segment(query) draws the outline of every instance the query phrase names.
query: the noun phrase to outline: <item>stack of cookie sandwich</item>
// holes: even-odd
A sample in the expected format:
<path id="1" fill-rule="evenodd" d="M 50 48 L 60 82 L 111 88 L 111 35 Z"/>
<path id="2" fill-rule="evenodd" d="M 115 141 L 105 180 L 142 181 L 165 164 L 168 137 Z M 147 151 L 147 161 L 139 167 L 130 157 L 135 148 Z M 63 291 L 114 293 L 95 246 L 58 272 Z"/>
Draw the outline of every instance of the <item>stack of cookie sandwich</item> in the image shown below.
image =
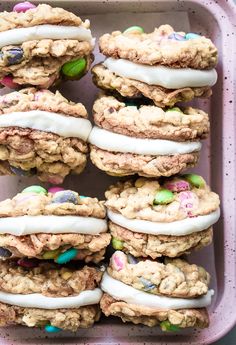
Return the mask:
<path id="1" fill-rule="evenodd" d="M 88 70 L 93 58 L 92 53 L 95 42 L 91 34 L 89 21 L 82 22 L 81 18 L 61 8 L 54 8 L 46 4 L 40 4 L 37 6 L 26 1 L 26 2 L 15 5 L 12 12 L 0 12 L 0 83 L 11 88 L 15 88 L 19 86 L 31 85 L 46 88 L 58 83 L 62 79 L 80 79 Z"/>
<path id="2" fill-rule="evenodd" d="M 214 292 L 208 288 L 210 278 L 204 269 L 195 265 L 191 265 L 185 260 L 175 258 L 212 243 L 212 225 L 218 221 L 220 215 L 218 195 L 210 190 L 201 176 L 193 174 L 187 174 L 182 176 L 176 176 L 171 178 L 153 179 L 140 178 L 134 181 L 119 182 L 111 187 L 106 193 L 109 223 L 109 227 L 112 235 L 112 246 L 118 251 L 112 256 L 110 264 L 102 280 L 102 288 L 105 293 L 101 302 L 101 307 L 106 316 L 112 315 L 121 317 L 123 321 L 130 321 L 134 323 L 140 323 L 150 326 L 160 325 L 163 330 L 170 331 L 176 331 L 180 328 L 192 327 L 203 328 L 208 326 L 209 321 L 207 312 L 205 308 L 209 306 Z"/>
<path id="3" fill-rule="evenodd" d="M 98 286 L 102 275 L 102 268 L 84 265 L 91 262 L 98 264 L 104 257 L 105 250 L 110 241 L 110 235 L 107 231 L 106 212 L 103 202 L 95 198 L 81 196 L 74 191 L 53 187 L 47 190 L 40 186 L 32 186 L 25 189 L 14 197 L 0 203 L 0 303 L 0 325 L 22 324 L 31 327 L 44 327 L 47 332 L 54 332 L 64 329 L 75 331 L 79 328 L 89 327 L 100 318 L 99 303 L 102 293 Z M 73 265 L 73 263 L 79 260 L 79 264 Z M 63 266 L 72 263 L 71 267 Z"/>
<path id="4" fill-rule="evenodd" d="M 210 97 L 212 87 L 218 78 L 214 67 L 217 61 L 217 49 L 208 38 L 191 33 L 177 33 L 168 25 L 163 25 L 150 34 L 144 33 L 141 27 L 131 27 L 122 33 L 118 31 L 103 35 L 99 41 L 101 52 L 108 58 L 103 62 L 93 67 L 92 71 L 95 84 L 107 92 L 95 102 L 93 111 L 96 125 L 91 132 L 89 139 L 91 146 L 91 160 L 100 169 L 112 175 L 128 175 L 137 174 L 148 177 L 169 176 L 180 172 L 197 164 L 201 147 L 200 140 L 207 137 L 209 130 L 209 124 L 208 115 L 202 110 L 190 107 L 173 107 L 179 101 L 185 102 L 191 100 L 195 97 Z"/>

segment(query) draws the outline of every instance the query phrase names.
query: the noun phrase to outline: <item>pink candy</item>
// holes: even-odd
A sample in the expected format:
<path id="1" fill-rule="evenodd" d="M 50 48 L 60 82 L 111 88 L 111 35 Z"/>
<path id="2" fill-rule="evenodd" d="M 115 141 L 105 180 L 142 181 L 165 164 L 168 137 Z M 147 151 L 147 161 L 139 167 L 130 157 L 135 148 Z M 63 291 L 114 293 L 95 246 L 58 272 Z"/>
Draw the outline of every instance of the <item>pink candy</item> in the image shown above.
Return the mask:
<path id="1" fill-rule="evenodd" d="M 122 270 L 125 266 L 127 263 L 127 259 L 126 255 L 122 252 L 120 251 L 116 251 L 111 258 L 111 263 L 114 269 L 118 271 Z"/>
<path id="2" fill-rule="evenodd" d="M 165 183 L 165 187 L 169 190 L 173 192 L 177 192 L 186 191 L 190 190 L 190 185 L 187 181 L 183 180 L 178 180 L 174 182 L 167 182 Z"/>
<path id="3" fill-rule="evenodd" d="M 54 177 L 49 177 L 48 179 L 48 183 L 49 182 L 52 184 L 56 184 L 54 185 L 61 184 L 63 183 L 63 178 L 59 176 L 52 176 Z"/>
<path id="4" fill-rule="evenodd" d="M 192 213 L 193 210 L 196 210 L 199 204 L 198 196 L 190 191 L 185 191 L 187 192 L 180 192 L 178 196 L 178 197 L 180 201 L 180 207 L 187 212 L 188 216 L 193 216 Z"/>
<path id="5" fill-rule="evenodd" d="M 6 76 L 0 80 L 0 83 L 5 86 L 9 88 L 14 89 L 18 88 L 19 85 L 17 83 L 13 82 L 13 80 L 12 76 Z"/>
<path id="6" fill-rule="evenodd" d="M 48 189 L 48 192 L 54 194 L 60 191 L 63 191 L 64 189 L 65 188 L 58 187 L 54 186 L 56 187 L 52 187 Z"/>
<path id="7" fill-rule="evenodd" d="M 31 9 L 35 8 L 37 7 L 33 4 L 27 1 L 24 2 L 16 4 L 13 8 L 13 11 L 16 12 L 20 13 L 21 12 L 25 12 Z"/>

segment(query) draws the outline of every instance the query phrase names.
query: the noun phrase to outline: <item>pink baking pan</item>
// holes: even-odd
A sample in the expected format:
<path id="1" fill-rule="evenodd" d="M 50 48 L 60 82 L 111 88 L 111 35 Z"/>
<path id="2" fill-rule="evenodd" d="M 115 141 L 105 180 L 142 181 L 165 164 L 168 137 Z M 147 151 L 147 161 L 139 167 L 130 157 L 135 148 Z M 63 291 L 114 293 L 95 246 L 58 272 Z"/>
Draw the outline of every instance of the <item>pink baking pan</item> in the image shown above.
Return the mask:
<path id="1" fill-rule="evenodd" d="M 236 33 L 233 25 L 236 21 L 236 8 L 233 0 L 201 0 L 179 1 L 170 0 L 144 1 L 117 1 L 113 0 L 99 1 L 45 1 L 55 6 L 61 6 L 91 20 L 92 33 L 96 38 L 103 33 L 118 29 L 123 30 L 132 25 L 138 25 L 143 26 L 146 32 L 151 31 L 156 26 L 167 23 L 173 25 L 177 31 L 198 32 L 210 37 L 219 49 L 218 82 L 213 91 L 213 95 L 210 100 L 195 101 L 194 105 L 209 112 L 211 120 L 211 136 L 204 144 L 199 166 L 195 171 L 201 173 L 212 187 L 221 197 L 221 207 L 222 215 L 220 220 L 214 228 L 214 244 L 190 257 L 190 261 L 201 264 L 208 269 L 212 276 L 212 287 L 215 291 L 213 303 L 209 310 L 209 314 L 211 323 L 209 329 L 181 331 L 177 334 L 169 334 L 161 333 L 158 327 L 152 328 L 123 324 L 120 320 L 113 318 L 104 318 L 91 329 L 79 331 L 75 334 L 63 332 L 55 335 L 48 334 L 36 328 L 14 327 L 0 329 L 0 345 L 37 345 L 54 344 L 58 345 L 95 344 L 112 344 L 133 345 L 144 344 L 148 345 L 181 344 L 203 345 L 212 343 L 226 334 L 236 323 L 236 182 L 236 132 L 235 91 L 236 69 Z M 66 179 L 64 186 L 79 191 L 84 195 L 104 197 L 104 189 L 117 179 L 107 176 L 89 164 L 82 176 L 74 176 Z M 79 82 L 68 82 L 61 86 L 61 92 L 70 99 L 82 101 L 91 113 L 91 106 L 98 91 L 92 83 L 90 73 Z M 26 186 L 39 181 L 32 178 L 0 177 L 0 200 L 12 196 Z M 0 11 L 6 10 L 10 11 L 16 2 L 4 0 L 0 4 Z M 101 61 L 102 57 L 96 47 L 95 56 L 96 61 Z M 4 90 L 0 92 L 9 92 Z"/>

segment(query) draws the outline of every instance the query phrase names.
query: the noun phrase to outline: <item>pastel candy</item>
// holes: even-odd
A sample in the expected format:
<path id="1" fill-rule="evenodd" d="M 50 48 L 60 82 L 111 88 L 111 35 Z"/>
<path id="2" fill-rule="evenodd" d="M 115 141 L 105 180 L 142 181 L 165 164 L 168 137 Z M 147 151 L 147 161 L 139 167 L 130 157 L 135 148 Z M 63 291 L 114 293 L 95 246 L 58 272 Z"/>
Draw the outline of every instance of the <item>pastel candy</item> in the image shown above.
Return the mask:
<path id="1" fill-rule="evenodd" d="M 13 256 L 12 255 L 12 254 L 8 249 L 1 247 L 0 248 L 0 257 L 6 257 L 4 258 L 9 257 Z"/>
<path id="2" fill-rule="evenodd" d="M 62 184 L 64 179 L 63 177 L 59 176 L 49 176 L 47 180 L 48 180 L 49 183 L 57 185 L 55 184 Z"/>
<path id="3" fill-rule="evenodd" d="M 127 254 L 128 263 L 131 264 L 137 264 L 138 262 L 138 261 L 133 255 L 129 254 Z"/>
<path id="4" fill-rule="evenodd" d="M 144 29 L 142 27 L 138 26 L 133 26 L 128 28 L 123 32 L 124 34 L 129 33 L 137 33 L 139 34 L 144 33 Z"/>
<path id="5" fill-rule="evenodd" d="M 47 193 L 48 193 L 46 189 L 42 187 L 37 185 L 32 185 L 34 186 L 30 186 L 26 188 L 21 192 L 24 193 L 31 193 L 42 194 L 47 195 Z"/>
<path id="6" fill-rule="evenodd" d="M 175 198 L 173 193 L 170 190 L 166 189 L 161 189 L 163 190 L 159 190 L 156 194 L 153 203 L 155 205 L 165 205 L 171 203 L 174 199 Z"/>
<path id="7" fill-rule="evenodd" d="M 62 253 L 56 258 L 55 262 L 59 264 L 63 264 L 67 263 L 76 257 L 78 253 L 78 249 L 74 248 L 72 248 Z"/>
<path id="8" fill-rule="evenodd" d="M 112 240 L 112 247 L 116 250 L 122 250 L 123 248 L 123 241 L 120 240 L 113 237 Z"/>
<path id="9" fill-rule="evenodd" d="M 197 188 L 200 188 L 205 186 L 205 181 L 200 175 L 192 174 L 184 174 L 186 175 L 181 176 L 185 179 L 192 185 Z"/>
<path id="10" fill-rule="evenodd" d="M 171 34 L 167 37 L 170 39 L 172 39 L 178 41 L 184 41 L 186 40 L 185 36 L 179 34 L 174 32 L 174 33 Z"/>
<path id="11" fill-rule="evenodd" d="M 166 112 L 177 112 L 175 111 L 180 112 L 182 113 L 182 110 L 178 107 L 171 107 L 173 108 L 169 108 Z"/>
<path id="12" fill-rule="evenodd" d="M 177 192 L 186 191 L 190 190 L 190 185 L 187 181 L 183 180 L 179 180 L 175 181 L 172 181 L 174 182 L 170 181 L 165 183 L 165 187 L 169 190 L 173 192 Z"/>
<path id="13" fill-rule="evenodd" d="M 10 170 L 16 175 L 21 176 L 31 176 L 35 174 L 35 173 L 34 169 L 26 170 L 24 170 L 20 168 L 12 166 L 10 166 Z"/>
<path id="14" fill-rule="evenodd" d="M 142 277 L 139 278 L 140 281 L 144 287 L 143 291 L 144 290 L 145 291 L 149 291 L 155 288 L 156 286 L 150 281 Z"/>
<path id="15" fill-rule="evenodd" d="M 19 88 L 18 87 L 19 85 L 13 81 L 13 80 L 12 76 L 7 76 L 3 77 L 0 81 L 0 83 L 6 87 L 13 89 Z"/>
<path id="16" fill-rule="evenodd" d="M 72 203 L 76 205 L 78 204 L 77 195 L 75 192 L 68 190 L 64 190 L 55 193 L 53 198 L 51 202 L 54 203 Z"/>
<path id="17" fill-rule="evenodd" d="M 196 39 L 200 37 L 201 37 L 201 36 L 195 33 L 188 33 L 185 35 L 185 39 L 188 40 L 192 39 Z"/>
<path id="18" fill-rule="evenodd" d="M 189 216 L 193 215 L 192 214 L 191 211 L 196 210 L 199 204 L 199 202 L 198 198 L 196 194 L 190 191 L 186 191 L 184 192 L 180 192 L 178 195 L 179 201 L 180 199 L 180 207 L 186 211 Z"/>
<path id="19" fill-rule="evenodd" d="M 61 70 L 64 75 L 70 78 L 78 78 L 83 75 L 84 72 L 86 68 L 87 63 L 85 59 L 83 58 L 78 59 L 73 61 L 70 61 L 66 63 L 63 65 Z"/>
<path id="20" fill-rule="evenodd" d="M 37 7 L 33 4 L 27 1 L 24 2 L 20 3 L 19 3 L 14 6 L 13 9 L 14 12 L 25 12 L 31 9 L 35 8 Z"/>
<path id="21" fill-rule="evenodd" d="M 49 324 L 47 325 L 46 325 L 44 329 L 45 329 L 46 332 L 51 333 L 56 333 L 62 331 L 62 329 L 55 326 L 53 326 Z"/>
<path id="22" fill-rule="evenodd" d="M 122 252 L 120 251 L 118 251 L 114 253 L 111 258 L 111 264 L 114 269 L 118 271 L 122 270 L 125 266 L 127 263 L 127 259 L 126 255 Z"/>
<path id="23" fill-rule="evenodd" d="M 176 325 L 171 324 L 168 320 L 166 320 L 161 322 L 160 321 L 160 326 L 162 330 L 162 331 L 171 332 L 175 332 L 181 330 L 179 329 L 181 328 Z"/>
<path id="24" fill-rule="evenodd" d="M 60 187 L 50 187 L 48 190 L 49 193 L 55 194 L 56 193 L 64 190 L 64 188 Z"/>

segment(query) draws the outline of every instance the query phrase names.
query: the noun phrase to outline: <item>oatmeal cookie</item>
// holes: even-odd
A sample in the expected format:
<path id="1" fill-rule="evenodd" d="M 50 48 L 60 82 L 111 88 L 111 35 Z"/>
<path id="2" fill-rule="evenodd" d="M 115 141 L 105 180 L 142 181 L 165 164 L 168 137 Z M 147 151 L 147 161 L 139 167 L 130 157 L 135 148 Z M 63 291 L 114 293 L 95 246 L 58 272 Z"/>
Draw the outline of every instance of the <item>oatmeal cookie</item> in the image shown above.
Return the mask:
<path id="1" fill-rule="evenodd" d="M 81 103 L 76 103 L 69 101 L 65 98 L 57 91 L 53 93 L 47 90 L 38 90 L 34 88 L 27 88 L 22 90 L 10 93 L 0 97 L 0 175 L 17 175 L 24 176 L 37 175 L 40 180 L 58 184 L 62 183 L 64 179 L 69 173 L 80 174 L 86 166 L 88 149 L 86 142 L 91 129 L 91 125 L 88 119 L 87 111 Z"/>

